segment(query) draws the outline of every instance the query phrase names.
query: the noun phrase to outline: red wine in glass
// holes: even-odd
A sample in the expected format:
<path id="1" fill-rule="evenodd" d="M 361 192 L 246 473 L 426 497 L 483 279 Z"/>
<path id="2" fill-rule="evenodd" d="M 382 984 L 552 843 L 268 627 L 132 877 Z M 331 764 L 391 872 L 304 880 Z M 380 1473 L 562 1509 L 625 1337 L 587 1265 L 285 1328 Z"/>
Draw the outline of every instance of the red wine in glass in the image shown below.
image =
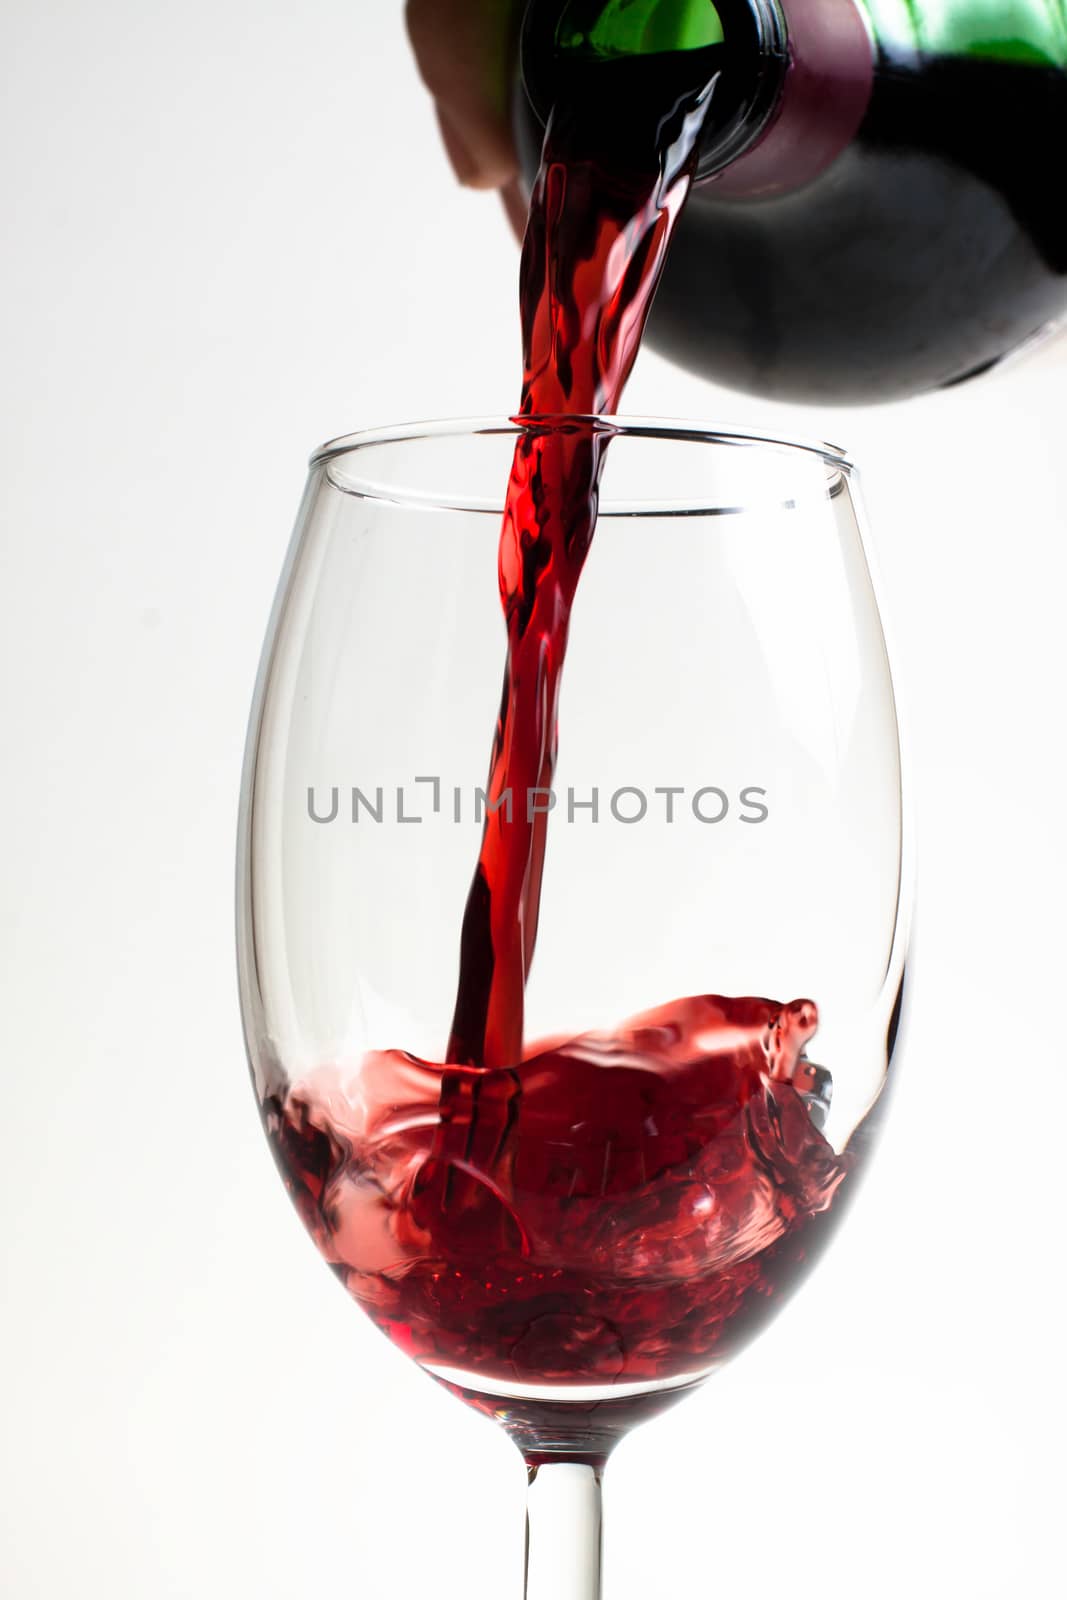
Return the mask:
<path id="1" fill-rule="evenodd" d="M 808 1256 L 851 1169 L 851 1157 L 836 1154 L 817 1128 L 829 1088 L 826 1075 L 802 1054 L 817 1022 L 814 1004 L 705 996 L 658 1008 L 613 1031 L 546 1043 L 510 1069 L 437 1067 L 396 1051 L 368 1057 L 355 1085 L 327 1067 L 266 1106 L 267 1128 L 298 1209 L 322 1253 L 366 1312 L 407 1352 L 429 1367 L 506 1385 L 653 1384 L 707 1371 L 762 1326 Z"/>

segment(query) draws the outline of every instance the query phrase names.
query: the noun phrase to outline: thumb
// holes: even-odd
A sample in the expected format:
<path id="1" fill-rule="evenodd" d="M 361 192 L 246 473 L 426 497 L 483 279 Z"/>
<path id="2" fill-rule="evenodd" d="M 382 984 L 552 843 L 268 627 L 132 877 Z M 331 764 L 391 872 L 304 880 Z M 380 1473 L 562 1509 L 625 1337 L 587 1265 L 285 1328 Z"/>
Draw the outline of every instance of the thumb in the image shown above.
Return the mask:
<path id="1" fill-rule="evenodd" d="M 421 77 L 434 98 L 446 151 L 460 182 L 478 188 L 501 188 L 517 175 L 517 159 L 508 113 L 517 34 L 518 7 L 514 0 L 406 0 L 406 23 Z"/>

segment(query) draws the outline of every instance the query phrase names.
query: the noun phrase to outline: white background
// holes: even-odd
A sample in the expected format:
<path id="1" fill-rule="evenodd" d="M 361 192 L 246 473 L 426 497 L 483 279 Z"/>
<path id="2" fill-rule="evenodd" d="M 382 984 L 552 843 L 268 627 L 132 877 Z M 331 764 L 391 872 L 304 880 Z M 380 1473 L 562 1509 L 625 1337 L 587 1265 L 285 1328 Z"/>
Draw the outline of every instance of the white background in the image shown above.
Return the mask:
<path id="1" fill-rule="evenodd" d="M 377 422 L 510 408 L 516 392 L 515 252 L 494 200 L 456 191 L 405 48 L 397 0 L 190 0 L 164 7 L 133 0 L 7 0 L 0 46 L 4 248 L 0 259 L 2 887 L 3 1463 L 0 1592 L 15 1599 L 431 1594 L 505 1600 L 520 1589 L 522 1472 L 504 1437 L 437 1391 L 365 1324 L 315 1257 L 272 1170 L 246 1080 L 233 976 L 231 888 L 235 811 L 245 718 L 266 616 L 311 447 L 327 436 Z M 789 415 L 720 393 L 644 356 L 627 400 L 631 411 L 753 420 L 841 438 L 863 465 L 905 708 L 921 837 L 921 888 L 911 1013 L 893 1117 L 861 1202 L 820 1274 L 760 1343 L 705 1392 L 620 1448 L 609 1477 L 609 1596 L 990 1597 L 1062 1595 L 1062 1317 L 1064 669 L 1067 347 L 972 388 L 882 412 Z"/>

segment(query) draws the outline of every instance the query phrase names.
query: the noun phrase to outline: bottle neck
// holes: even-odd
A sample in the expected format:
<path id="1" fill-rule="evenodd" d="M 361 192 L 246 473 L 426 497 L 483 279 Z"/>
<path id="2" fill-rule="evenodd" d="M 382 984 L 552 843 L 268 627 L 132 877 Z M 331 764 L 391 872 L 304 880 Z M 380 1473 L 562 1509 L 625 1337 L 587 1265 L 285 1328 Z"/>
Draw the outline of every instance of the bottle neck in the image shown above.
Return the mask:
<path id="1" fill-rule="evenodd" d="M 694 180 L 699 183 L 719 177 L 758 145 L 776 119 L 789 68 L 788 29 L 778 0 L 720 0 L 718 7 L 723 26 L 724 43 L 722 73 L 715 93 L 723 112 L 709 120 Z"/>
<path id="2" fill-rule="evenodd" d="M 528 101 L 544 126 L 558 97 L 582 95 L 583 72 L 610 72 L 611 62 L 625 63 L 627 88 L 632 92 L 634 71 L 647 58 L 650 70 L 668 62 L 680 81 L 702 73 L 716 85 L 696 170 L 696 184 L 705 193 L 725 198 L 771 194 L 801 187 L 829 165 L 851 141 L 866 111 L 874 75 L 874 44 L 858 0 L 784 0 L 786 12 L 776 0 L 564 0 L 529 0 L 524 17 L 521 52 L 523 81 Z"/>

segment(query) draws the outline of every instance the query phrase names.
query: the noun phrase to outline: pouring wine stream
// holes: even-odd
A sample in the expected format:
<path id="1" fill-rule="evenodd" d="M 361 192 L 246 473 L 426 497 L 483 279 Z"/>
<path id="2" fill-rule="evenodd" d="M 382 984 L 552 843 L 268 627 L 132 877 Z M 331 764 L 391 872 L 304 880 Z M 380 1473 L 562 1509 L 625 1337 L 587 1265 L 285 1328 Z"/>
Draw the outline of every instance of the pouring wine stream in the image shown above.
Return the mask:
<path id="1" fill-rule="evenodd" d="M 616 411 L 636 356 L 671 238 L 689 190 L 698 144 L 714 91 L 714 79 L 678 97 L 656 128 L 641 163 L 613 169 L 609 184 L 597 150 L 603 134 L 596 105 L 566 103 L 552 112 L 532 201 L 520 268 L 524 373 L 520 417 L 558 419 L 543 431 L 528 427 L 517 442 L 508 488 L 499 553 L 499 583 L 509 637 L 501 707 L 491 757 L 484 836 L 463 922 L 460 977 L 447 1061 L 490 1068 L 511 1065 L 522 1057 L 524 990 L 536 939 L 548 816 L 545 804 L 555 765 L 560 682 L 575 591 L 595 531 L 600 477 L 610 435 L 586 418 Z M 559 417 L 576 419 L 561 429 Z"/>

